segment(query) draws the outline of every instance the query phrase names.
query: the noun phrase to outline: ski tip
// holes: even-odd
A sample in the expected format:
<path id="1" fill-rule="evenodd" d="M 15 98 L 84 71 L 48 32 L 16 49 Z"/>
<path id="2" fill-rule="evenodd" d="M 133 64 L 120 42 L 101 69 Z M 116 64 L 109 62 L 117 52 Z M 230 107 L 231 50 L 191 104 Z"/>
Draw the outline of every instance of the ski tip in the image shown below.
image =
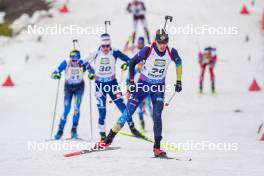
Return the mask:
<path id="1" fill-rule="evenodd" d="M 71 157 L 81 155 L 81 152 L 72 152 L 74 153 L 64 154 L 64 157 Z"/>

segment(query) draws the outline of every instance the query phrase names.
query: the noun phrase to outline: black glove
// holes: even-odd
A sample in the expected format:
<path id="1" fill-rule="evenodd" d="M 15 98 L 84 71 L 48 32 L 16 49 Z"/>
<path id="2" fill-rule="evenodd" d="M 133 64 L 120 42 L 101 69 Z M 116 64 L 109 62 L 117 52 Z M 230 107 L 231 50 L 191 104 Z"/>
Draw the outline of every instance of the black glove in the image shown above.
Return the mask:
<path id="1" fill-rule="evenodd" d="M 128 83 L 127 91 L 130 93 L 131 93 L 135 92 L 136 86 L 134 82 L 134 80 L 130 80 Z"/>
<path id="2" fill-rule="evenodd" d="M 181 81 L 177 81 L 175 85 L 174 84 L 175 88 L 175 92 L 181 92 L 182 90 L 182 85 Z"/>

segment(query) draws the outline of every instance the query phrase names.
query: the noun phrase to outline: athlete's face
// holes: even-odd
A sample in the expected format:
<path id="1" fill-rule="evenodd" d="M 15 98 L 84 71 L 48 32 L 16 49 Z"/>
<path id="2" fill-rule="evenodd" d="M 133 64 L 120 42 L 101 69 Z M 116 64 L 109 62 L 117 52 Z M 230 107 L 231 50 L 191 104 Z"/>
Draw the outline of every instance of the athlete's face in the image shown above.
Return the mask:
<path id="1" fill-rule="evenodd" d="M 209 52 L 205 52 L 204 54 L 204 58 L 209 59 L 211 58 L 211 53 Z"/>
<path id="2" fill-rule="evenodd" d="M 110 45 L 101 45 L 101 49 L 104 54 L 108 54 L 110 51 Z"/>
<path id="3" fill-rule="evenodd" d="M 137 49 L 141 49 L 145 46 L 144 45 L 143 43 L 138 43 L 137 47 L 139 48 Z"/>
<path id="4" fill-rule="evenodd" d="M 78 65 L 78 60 L 71 60 L 71 64 L 75 67 L 79 66 Z"/>
<path id="5" fill-rule="evenodd" d="M 155 42 L 157 43 L 157 47 L 160 52 L 164 52 L 166 50 L 167 44 L 168 43 L 161 43 Z"/>

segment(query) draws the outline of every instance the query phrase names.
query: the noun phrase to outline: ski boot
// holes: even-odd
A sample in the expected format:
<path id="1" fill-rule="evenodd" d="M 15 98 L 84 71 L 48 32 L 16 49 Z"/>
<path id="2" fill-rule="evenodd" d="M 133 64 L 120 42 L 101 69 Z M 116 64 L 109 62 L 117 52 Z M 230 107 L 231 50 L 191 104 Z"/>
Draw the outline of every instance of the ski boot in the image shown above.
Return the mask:
<path id="1" fill-rule="evenodd" d="M 130 130 L 132 134 L 136 137 L 143 138 L 144 138 L 146 137 L 135 128 L 134 124 L 131 125 L 129 125 Z"/>
<path id="2" fill-rule="evenodd" d="M 211 86 L 211 91 L 212 95 L 216 95 L 216 93 L 215 88 L 214 81 Z"/>
<path id="3" fill-rule="evenodd" d="M 203 93 L 203 88 L 202 84 L 200 84 L 199 89 L 199 95 L 202 95 Z"/>
<path id="4" fill-rule="evenodd" d="M 96 143 L 94 147 L 95 150 L 103 150 L 110 146 L 114 138 L 117 133 L 113 132 L 112 129 L 111 129 L 108 135 L 105 139 L 106 140 L 102 140 Z"/>
<path id="5" fill-rule="evenodd" d="M 72 128 L 71 131 L 71 139 L 79 139 L 77 132 L 77 129 L 76 128 Z"/>
<path id="6" fill-rule="evenodd" d="M 167 156 L 166 152 L 162 150 L 159 148 L 153 148 L 153 152 L 155 157 L 163 158 L 167 158 Z"/>
<path id="7" fill-rule="evenodd" d="M 54 137 L 55 140 L 60 140 L 63 134 L 64 125 L 59 125 L 59 127 L 58 131 Z"/>
<path id="8" fill-rule="evenodd" d="M 98 142 L 97 142 L 94 147 L 94 150 L 104 150 L 108 147 L 109 147 L 111 143 L 108 143 L 103 140 L 102 140 Z"/>
<path id="9" fill-rule="evenodd" d="M 54 136 L 55 141 L 56 140 L 60 140 L 63 134 L 63 130 L 58 130 L 57 134 Z"/>
<path id="10" fill-rule="evenodd" d="M 104 141 L 106 137 L 106 133 L 104 132 L 100 132 L 101 140 L 102 141 Z"/>

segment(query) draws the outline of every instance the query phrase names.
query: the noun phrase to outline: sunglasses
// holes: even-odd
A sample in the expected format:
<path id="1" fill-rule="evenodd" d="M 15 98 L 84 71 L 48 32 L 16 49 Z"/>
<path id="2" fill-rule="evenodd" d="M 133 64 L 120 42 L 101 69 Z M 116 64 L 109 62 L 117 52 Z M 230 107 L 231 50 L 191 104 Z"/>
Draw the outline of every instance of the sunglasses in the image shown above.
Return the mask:
<path id="1" fill-rule="evenodd" d="M 103 49 L 104 48 L 109 48 L 111 46 L 109 45 L 101 45 Z"/>

